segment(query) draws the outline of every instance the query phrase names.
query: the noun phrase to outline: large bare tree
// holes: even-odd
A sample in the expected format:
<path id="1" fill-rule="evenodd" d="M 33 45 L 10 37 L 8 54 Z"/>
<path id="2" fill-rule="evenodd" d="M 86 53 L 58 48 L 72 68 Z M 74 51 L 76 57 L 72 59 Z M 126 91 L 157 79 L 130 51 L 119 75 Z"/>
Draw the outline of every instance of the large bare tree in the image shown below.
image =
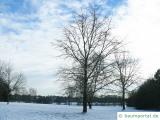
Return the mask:
<path id="1" fill-rule="evenodd" d="M 122 109 L 125 110 L 125 101 L 126 93 L 130 90 L 128 89 L 132 87 L 131 86 L 135 85 L 139 79 L 138 70 L 139 66 L 138 68 L 138 60 L 133 58 L 129 56 L 129 53 L 125 51 L 126 52 L 116 53 L 115 54 L 115 62 L 114 66 L 115 70 L 115 77 L 117 77 L 117 81 L 115 83 L 116 87 L 119 87 L 122 94 Z"/>
<path id="2" fill-rule="evenodd" d="M 111 36 L 111 25 L 110 27 L 111 20 L 103 15 L 99 9 L 93 7 L 91 8 L 83 9 L 81 13 L 75 13 L 73 19 L 73 23 L 69 26 L 64 29 L 64 35 L 65 39 L 61 40 L 58 40 L 58 45 L 60 49 L 61 47 L 61 51 L 63 51 L 63 55 L 73 60 L 75 66 L 79 66 L 80 72 L 82 74 L 79 79 L 82 86 L 83 106 L 83 113 L 87 112 L 87 101 L 88 96 L 87 91 L 89 87 L 90 79 L 93 76 L 100 61 L 104 60 L 104 62 L 108 61 L 109 57 L 118 49 L 121 43 L 115 39 Z M 96 55 L 93 60 L 93 57 L 96 52 Z"/>

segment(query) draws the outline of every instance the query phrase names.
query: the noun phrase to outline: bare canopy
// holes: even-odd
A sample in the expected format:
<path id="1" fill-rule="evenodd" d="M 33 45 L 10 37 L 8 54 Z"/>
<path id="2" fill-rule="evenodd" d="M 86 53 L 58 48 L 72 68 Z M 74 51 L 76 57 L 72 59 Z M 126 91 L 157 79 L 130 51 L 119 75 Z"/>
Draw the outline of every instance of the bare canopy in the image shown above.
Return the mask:
<path id="1" fill-rule="evenodd" d="M 63 55 L 70 59 L 74 61 L 73 68 L 77 68 L 77 65 L 80 70 L 77 71 L 81 73 L 79 80 L 82 86 L 83 107 L 83 112 L 87 112 L 87 100 L 88 96 L 87 91 L 89 87 L 89 83 L 91 83 L 91 77 L 95 76 L 96 69 L 98 65 L 101 61 L 104 61 L 104 63 L 110 62 L 109 59 L 112 54 L 116 51 L 117 51 L 121 44 L 122 43 L 118 41 L 113 37 L 111 35 L 111 28 L 110 23 L 111 25 L 111 20 L 103 15 L 101 10 L 97 8 L 93 7 L 91 8 L 83 9 L 81 13 L 75 13 L 73 18 L 73 22 L 69 26 L 64 29 L 64 35 L 65 39 L 59 40 L 58 41 L 58 46 L 63 53 Z"/>
<path id="2" fill-rule="evenodd" d="M 138 60 L 131 57 L 130 57 L 128 52 L 122 52 L 120 53 L 115 53 L 115 64 L 113 64 L 115 69 L 115 77 L 117 77 L 117 82 L 116 80 L 115 85 L 119 87 L 122 94 L 122 105 L 124 111 L 125 108 L 125 99 L 126 93 L 130 87 L 136 84 L 139 79 L 138 70 Z"/>

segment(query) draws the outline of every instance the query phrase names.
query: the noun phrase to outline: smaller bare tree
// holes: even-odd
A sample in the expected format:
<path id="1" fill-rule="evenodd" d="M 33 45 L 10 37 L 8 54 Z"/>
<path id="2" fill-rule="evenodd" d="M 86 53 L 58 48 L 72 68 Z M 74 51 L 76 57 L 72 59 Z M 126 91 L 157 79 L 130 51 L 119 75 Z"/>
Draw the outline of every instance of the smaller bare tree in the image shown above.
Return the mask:
<path id="1" fill-rule="evenodd" d="M 129 90 L 129 88 L 137 83 L 138 78 L 139 80 L 138 71 L 138 60 L 131 57 L 130 57 L 128 52 L 123 52 L 121 53 L 115 53 L 115 62 L 114 66 L 115 70 L 115 77 L 117 78 L 117 82 L 116 80 L 115 85 L 119 87 L 121 92 L 122 92 L 122 109 L 125 110 L 125 100 L 126 94 Z"/>
<path id="2" fill-rule="evenodd" d="M 37 90 L 34 88 L 30 88 L 29 91 L 29 95 L 32 96 L 36 96 L 37 94 Z"/>
<path id="3" fill-rule="evenodd" d="M 67 97 L 68 106 L 69 105 L 71 105 L 71 100 L 75 95 L 76 94 L 75 87 L 74 87 L 70 85 L 68 85 L 66 89 L 65 87 L 65 94 Z"/>
<path id="4" fill-rule="evenodd" d="M 7 93 L 7 103 L 9 103 L 9 98 L 11 94 L 15 94 L 19 92 L 20 92 L 20 90 L 24 88 L 25 82 L 25 78 L 23 74 L 22 73 L 18 73 L 14 71 L 13 67 L 8 63 L 1 63 L 0 67 L 1 69 L 0 74 L 3 80 L 6 85 L 7 90 L 6 95 Z"/>

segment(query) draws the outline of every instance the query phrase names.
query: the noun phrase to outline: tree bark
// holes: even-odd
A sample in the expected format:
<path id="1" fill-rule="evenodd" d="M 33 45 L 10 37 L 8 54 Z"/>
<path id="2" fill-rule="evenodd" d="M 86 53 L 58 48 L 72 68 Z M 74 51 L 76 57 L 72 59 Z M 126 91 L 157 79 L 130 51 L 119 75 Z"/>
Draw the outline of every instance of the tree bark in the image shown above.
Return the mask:
<path id="1" fill-rule="evenodd" d="M 87 111 L 87 83 L 86 85 L 87 82 L 85 80 L 84 85 L 83 98 L 83 113 L 86 113 Z"/>
<path id="2" fill-rule="evenodd" d="M 7 104 L 9 104 L 10 94 L 7 94 Z"/>
<path id="3" fill-rule="evenodd" d="M 90 102 L 88 102 L 89 109 L 92 109 L 92 103 Z"/>
<path id="4" fill-rule="evenodd" d="M 85 60 L 84 69 L 84 80 L 83 85 L 84 83 L 83 88 L 84 86 L 83 95 L 83 113 L 86 113 L 87 111 L 87 60 Z"/>
<path id="5" fill-rule="evenodd" d="M 122 110 L 125 110 L 125 90 L 123 86 L 122 97 Z"/>

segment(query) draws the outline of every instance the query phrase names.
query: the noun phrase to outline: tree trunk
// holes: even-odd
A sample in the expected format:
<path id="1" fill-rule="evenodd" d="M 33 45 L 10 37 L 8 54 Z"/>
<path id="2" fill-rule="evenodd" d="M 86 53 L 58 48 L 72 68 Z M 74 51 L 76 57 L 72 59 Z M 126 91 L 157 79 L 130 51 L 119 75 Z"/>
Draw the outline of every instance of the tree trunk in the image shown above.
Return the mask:
<path id="1" fill-rule="evenodd" d="M 10 94 L 7 94 L 7 102 L 6 100 L 7 104 L 9 104 Z"/>
<path id="2" fill-rule="evenodd" d="M 88 82 L 87 77 L 87 63 L 85 59 L 84 72 L 84 80 L 83 84 L 84 82 L 83 88 L 84 86 L 83 91 L 83 113 L 86 113 L 87 111 L 87 80 Z"/>
<path id="3" fill-rule="evenodd" d="M 86 113 L 87 111 L 87 83 L 85 79 L 84 85 L 83 98 L 83 113 Z"/>
<path id="4" fill-rule="evenodd" d="M 88 96 L 88 103 L 89 109 L 92 109 L 93 95 L 93 93 L 90 93 Z"/>
<path id="5" fill-rule="evenodd" d="M 89 109 L 92 109 L 92 103 L 90 102 L 88 102 Z"/>
<path id="6" fill-rule="evenodd" d="M 68 104 L 70 107 L 70 97 L 68 97 Z"/>
<path id="7" fill-rule="evenodd" d="M 9 104 L 9 103 L 11 92 L 9 85 L 7 87 L 7 102 L 6 100 L 7 104 Z"/>
<path id="8" fill-rule="evenodd" d="M 122 110 L 125 110 L 125 88 L 123 86 L 122 97 Z"/>
<path id="9" fill-rule="evenodd" d="M 86 113 L 87 111 L 87 93 L 86 88 L 84 88 L 83 97 L 83 113 Z M 86 86 L 85 84 L 84 87 Z"/>

